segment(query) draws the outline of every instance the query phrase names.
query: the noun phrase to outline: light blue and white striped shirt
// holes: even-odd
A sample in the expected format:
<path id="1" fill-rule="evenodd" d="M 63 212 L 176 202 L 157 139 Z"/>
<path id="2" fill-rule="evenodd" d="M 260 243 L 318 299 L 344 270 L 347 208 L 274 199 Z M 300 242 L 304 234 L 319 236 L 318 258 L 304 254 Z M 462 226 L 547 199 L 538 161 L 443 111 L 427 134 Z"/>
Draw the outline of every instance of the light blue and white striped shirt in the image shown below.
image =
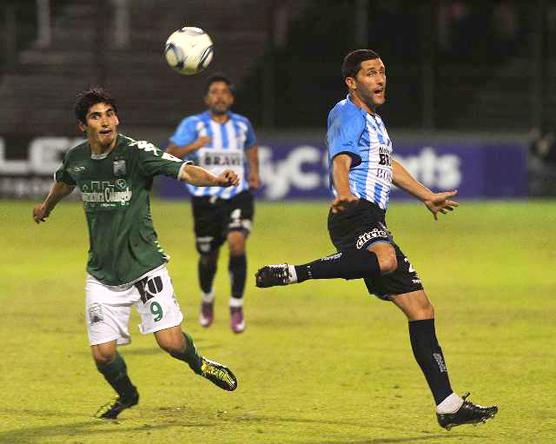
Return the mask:
<path id="1" fill-rule="evenodd" d="M 170 139 L 171 142 L 179 146 L 189 145 L 202 136 L 207 136 L 211 139 L 207 145 L 189 154 L 186 158 L 217 175 L 225 169 L 232 169 L 238 174 L 240 181 L 237 186 L 225 188 L 219 187 L 197 187 L 186 183 L 187 190 L 194 196 L 214 196 L 224 199 L 228 199 L 248 189 L 246 161 L 245 150 L 251 148 L 256 142 L 254 130 L 249 120 L 244 116 L 229 112 L 229 119 L 224 123 L 218 123 L 211 119 L 210 111 L 206 112 L 183 119 Z"/>
<path id="2" fill-rule="evenodd" d="M 332 160 L 339 154 L 348 154 L 353 158 L 349 174 L 350 191 L 356 196 L 371 202 L 386 210 L 392 185 L 392 167 L 391 163 L 392 151 L 392 144 L 382 120 L 377 114 L 370 114 L 355 105 L 348 94 L 347 98 L 337 103 L 328 115 L 328 122 L 327 139 L 329 162 L 332 172 Z M 331 179 L 331 188 L 335 197 L 337 193 Z"/>

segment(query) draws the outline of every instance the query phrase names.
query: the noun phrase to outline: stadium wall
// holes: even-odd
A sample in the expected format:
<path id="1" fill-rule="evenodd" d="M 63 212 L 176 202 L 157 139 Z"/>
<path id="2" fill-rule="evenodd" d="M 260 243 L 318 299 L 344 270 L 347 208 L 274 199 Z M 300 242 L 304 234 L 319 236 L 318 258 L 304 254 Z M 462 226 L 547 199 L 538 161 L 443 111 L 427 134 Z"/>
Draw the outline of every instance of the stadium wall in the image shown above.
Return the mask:
<path id="1" fill-rule="evenodd" d="M 528 188 L 527 165 L 528 144 L 524 138 L 502 135 L 428 135 L 406 133 L 394 138 L 396 156 L 420 181 L 433 190 L 458 189 L 460 198 L 484 199 L 519 198 L 526 197 Z M 299 133 L 289 134 L 259 134 L 261 175 L 264 186 L 257 193 L 260 199 L 268 200 L 329 198 L 328 164 L 323 134 L 319 132 Z M 81 139 L 74 137 L 40 137 L 20 135 L 0 135 L 0 198 L 38 199 L 46 195 L 52 182 L 52 175 L 61 161 L 65 151 Z M 161 198 L 174 199 L 187 197 L 183 185 L 172 179 L 161 178 L 156 181 L 156 192 Z M 165 145 L 165 137 L 154 133 L 150 135 L 143 132 L 140 137 Z M 408 197 L 398 190 L 393 190 L 392 199 Z"/>

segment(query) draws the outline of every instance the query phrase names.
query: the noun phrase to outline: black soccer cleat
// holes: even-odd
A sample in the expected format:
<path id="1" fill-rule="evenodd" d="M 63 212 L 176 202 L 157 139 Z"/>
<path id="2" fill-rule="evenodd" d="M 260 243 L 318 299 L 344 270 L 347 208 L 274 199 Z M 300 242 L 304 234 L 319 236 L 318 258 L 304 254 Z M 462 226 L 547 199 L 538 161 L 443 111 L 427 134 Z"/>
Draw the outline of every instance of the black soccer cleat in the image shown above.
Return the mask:
<path id="1" fill-rule="evenodd" d="M 437 414 L 437 418 L 439 425 L 449 431 L 453 427 L 465 424 L 475 424 L 484 423 L 495 416 L 498 411 L 498 406 L 493 406 L 485 407 L 471 403 L 465 399 L 471 394 L 467 393 L 462 396 L 464 401 L 462 405 L 456 412 L 447 414 Z"/>
<path id="2" fill-rule="evenodd" d="M 289 264 L 278 264 L 276 265 L 268 265 L 261 268 L 257 271 L 255 275 L 256 281 L 256 286 L 260 288 L 266 288 L 276 286 L 280 286 L 287 285 L 291 283 L 291 276 L 289 272 Z"/>
<path id="3" fill-rule="evenodd" d="M 117 417 L 122 411 L 138 404 L 139 398 L 139 394 L 136 390 L 135 393 L 127 399 L 123 399 L 119 396 L 117 396 L 110 402 L 101 407 L 95 414 L 95 418 L 102 419 L 116 419 Z"/>
<path id="4" fill-rule="evenodd" d="M 204 357 L 201 357 L 201 365 L 199 374 L 221 388 L 228 391 L 234 391 L 237 387 L 237 379 L 230 369 L 219 363 L 208 359 Z"/>

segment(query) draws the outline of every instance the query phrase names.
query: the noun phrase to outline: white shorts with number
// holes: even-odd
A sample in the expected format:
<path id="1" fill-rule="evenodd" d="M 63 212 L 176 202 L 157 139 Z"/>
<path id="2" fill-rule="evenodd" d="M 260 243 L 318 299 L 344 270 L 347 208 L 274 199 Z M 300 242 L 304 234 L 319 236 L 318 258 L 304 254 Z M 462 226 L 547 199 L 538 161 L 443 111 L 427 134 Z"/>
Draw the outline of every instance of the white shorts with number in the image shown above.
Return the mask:
<path id="1" fill-rule="evenodd" d="M 183 315 L 177 302 L 171 280 L 166 267 L 162 266 L 152 271 L 139 281 L 127 288 L 110 287 L 103 284 L 92 276 L 88 275 L 86 281 L 86 318 L 88 327 L 89 345 L 96 345 L 116 340 L 118 344 L 126 344 L 130 342 L 130 337 L 128 325 L 132 306 L 135 306 L 141 318 L 139 329 L 143 334 L 153 333 L 160 330 L 180 325 L 183 319 Z"/>

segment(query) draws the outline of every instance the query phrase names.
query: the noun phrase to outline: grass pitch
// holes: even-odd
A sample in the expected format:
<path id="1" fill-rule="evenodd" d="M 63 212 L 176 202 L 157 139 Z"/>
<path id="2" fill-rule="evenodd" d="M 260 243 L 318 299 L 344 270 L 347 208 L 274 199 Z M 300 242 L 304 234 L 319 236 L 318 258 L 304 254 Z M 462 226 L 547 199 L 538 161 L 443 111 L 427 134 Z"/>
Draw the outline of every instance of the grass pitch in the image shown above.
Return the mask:
<path id="1" fill-rule="evenodd" d="M 157 349 L 153 336 L 141 336 L 135 328 L 139 317 L 132 316 L 133 344 L 122 349 L 131 377 L 141 392 L 141 404 L 123 413 L 117 422 L 103 422 L 90 418 L 96 409 L 113 395 L 89 357 L 84 320 L 84 286 L 87 233 L 80 203 L 61 203 L 46 224 L 37 227 L 31 220 L 32 202 L 0 202 L 0 279 L 0 328 L 1 358 L 0 443 L 418 443 L 556 442 L 555 375 L 556 268 L 556 202 L 466 203 L 436 224 L 422 205 L 394 203 L 389 212 L 389 227 L 421 276 L 437 312 L 437 328 L 454 388 L 460 393 L 469 390 L 477 403 L 497 403 L 501 409 L 496 419 L 480 427 L 464 426 L 447 432 L 436 425 L 432 400 L 423 377 L 411 354 L 406 321 L 393 305 L 367 295 L 362 281 L 315 281 L 296 286 L 257 290 L 252 275 L 260 265 L 285 261 L 298 264 L 332 252 L 325 226 L 327 203 L 258 204 L 254 231 L 248 245 L 249 277 L 246 299 L 247 331 L 236 337 L 229 330 L 227 252 L 222 251 L 216 283 L 217 307 L 215 324 L 206 331 L 197 324 L 199 293 L 196 280 L 196 259 L 189 206 L 184 203 L 154 201 L 153 212 L 161 243 L 172 258 L 169 267 L 186 320 L 184 324 L 205 356 L 227 363 L 239 378 L 239 389 L 232 393 L 221 391 Z"/>

